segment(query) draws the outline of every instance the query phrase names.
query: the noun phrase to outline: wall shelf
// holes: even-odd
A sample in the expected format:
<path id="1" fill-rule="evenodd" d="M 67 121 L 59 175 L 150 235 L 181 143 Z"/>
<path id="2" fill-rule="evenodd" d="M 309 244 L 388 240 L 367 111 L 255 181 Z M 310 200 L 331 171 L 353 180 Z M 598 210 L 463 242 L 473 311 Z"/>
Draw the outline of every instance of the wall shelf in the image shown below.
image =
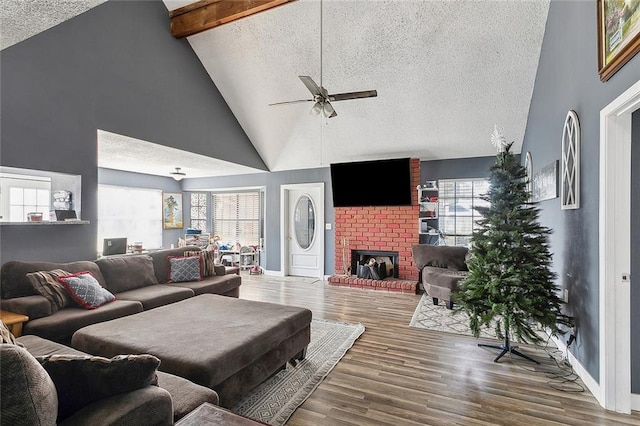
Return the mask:
<path id="1" fill-rule="evenodd" d="M 434 186 L 432 187 L 428 187 L 418 186 L 417 191 L 420 220 L 425 219 L 438 219 L 438 210 L 439 206 L 438 199 L 438 188 Z"/>
<path id="2" fill-rule="evenodd" d="M 77 220 L 75 221 L 53 221 L 31 222 L 0 222 L 0 226 L 43 226 L 74 225 L 85 225 L 90 224 L 90 221 L 84 220 Z"/>
<path id="3" fill-rule="evenodd" d="M 418 231 L 421 243 L 434 244 L 438 244 L 440 236 L 438 231 L 439 197 L 438 199 L 439 189 L 432 180 L 431 185 L 424 185 L 416 187 L 417 193 L 419 209 L 418 226 Z"/>

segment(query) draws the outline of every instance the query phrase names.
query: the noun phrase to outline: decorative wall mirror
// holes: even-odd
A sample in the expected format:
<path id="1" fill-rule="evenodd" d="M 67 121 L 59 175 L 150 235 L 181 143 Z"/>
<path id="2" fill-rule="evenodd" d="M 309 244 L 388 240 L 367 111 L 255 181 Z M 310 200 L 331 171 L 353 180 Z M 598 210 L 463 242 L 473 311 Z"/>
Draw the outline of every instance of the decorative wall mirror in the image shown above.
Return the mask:
<path id="1" fill-rule="evenodd" d="M 580 128 L 577 114 L 571 109 L 567 115 L 563 128 L 562 142 L 561 189 L 561 209 L 578 209 L 580 197 Z"/>
<path id="2" fill-rule="evenodd" d="M 294 218 L 295 236 L 297 244 L 303 249 L 307 249 L 311 247 L 315 234 L 315 209 L 312 201 L 310 197 L 306 195 L 302 195 L 298 200 L 295 207 Z"/>

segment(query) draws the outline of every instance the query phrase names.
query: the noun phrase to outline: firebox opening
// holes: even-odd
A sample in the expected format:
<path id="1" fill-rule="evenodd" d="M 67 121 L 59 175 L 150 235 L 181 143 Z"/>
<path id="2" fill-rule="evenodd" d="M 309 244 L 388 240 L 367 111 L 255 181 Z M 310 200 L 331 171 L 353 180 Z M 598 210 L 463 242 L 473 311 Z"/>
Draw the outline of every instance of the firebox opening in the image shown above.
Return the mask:
<path id="1" fill-rule="evenodd" d="M 389 277 L 398 278 L 398 252 L 388 251 L 376 251 L 352 250 L 351 263 L 351 273 L 359 278 L 382 280 Z"/>

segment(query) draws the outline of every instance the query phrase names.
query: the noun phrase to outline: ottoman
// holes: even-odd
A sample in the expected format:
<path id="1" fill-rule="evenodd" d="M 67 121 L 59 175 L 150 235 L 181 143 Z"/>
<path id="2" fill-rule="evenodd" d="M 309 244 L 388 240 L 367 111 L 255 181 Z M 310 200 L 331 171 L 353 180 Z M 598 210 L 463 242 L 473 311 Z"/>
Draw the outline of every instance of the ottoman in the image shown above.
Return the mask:
<path id="1" fill-rule="evenodd" d="M 220 405 L 229 408 L 245 394 L 283 367 L 290 361 L 304 358 L 310 335 L 311 311 L 307 309 L 270 303 L 251 301 L 210 294 L 205 294 L 132 315 L 84 327 L 74 333 L 71 343 L 75 349 L 110 358 L 119 354 L 151 354 L 162 360 L 159 369 L 215 390 L 220 398 Z"/>

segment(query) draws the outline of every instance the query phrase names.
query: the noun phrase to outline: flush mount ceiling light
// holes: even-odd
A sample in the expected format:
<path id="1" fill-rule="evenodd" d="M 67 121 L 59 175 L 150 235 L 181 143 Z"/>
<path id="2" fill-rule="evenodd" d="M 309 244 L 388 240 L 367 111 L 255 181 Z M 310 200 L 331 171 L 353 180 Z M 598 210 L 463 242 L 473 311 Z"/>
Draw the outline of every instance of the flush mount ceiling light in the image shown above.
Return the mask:
<path id="1" fill-rule="evenodd" d="M 176 166 L 175 171 L 174 171 L 170 173 L 174 180 L 179 181 L 180 181 L 187 175 L 183 172 L 181 172 L 181 168 Z"/>

